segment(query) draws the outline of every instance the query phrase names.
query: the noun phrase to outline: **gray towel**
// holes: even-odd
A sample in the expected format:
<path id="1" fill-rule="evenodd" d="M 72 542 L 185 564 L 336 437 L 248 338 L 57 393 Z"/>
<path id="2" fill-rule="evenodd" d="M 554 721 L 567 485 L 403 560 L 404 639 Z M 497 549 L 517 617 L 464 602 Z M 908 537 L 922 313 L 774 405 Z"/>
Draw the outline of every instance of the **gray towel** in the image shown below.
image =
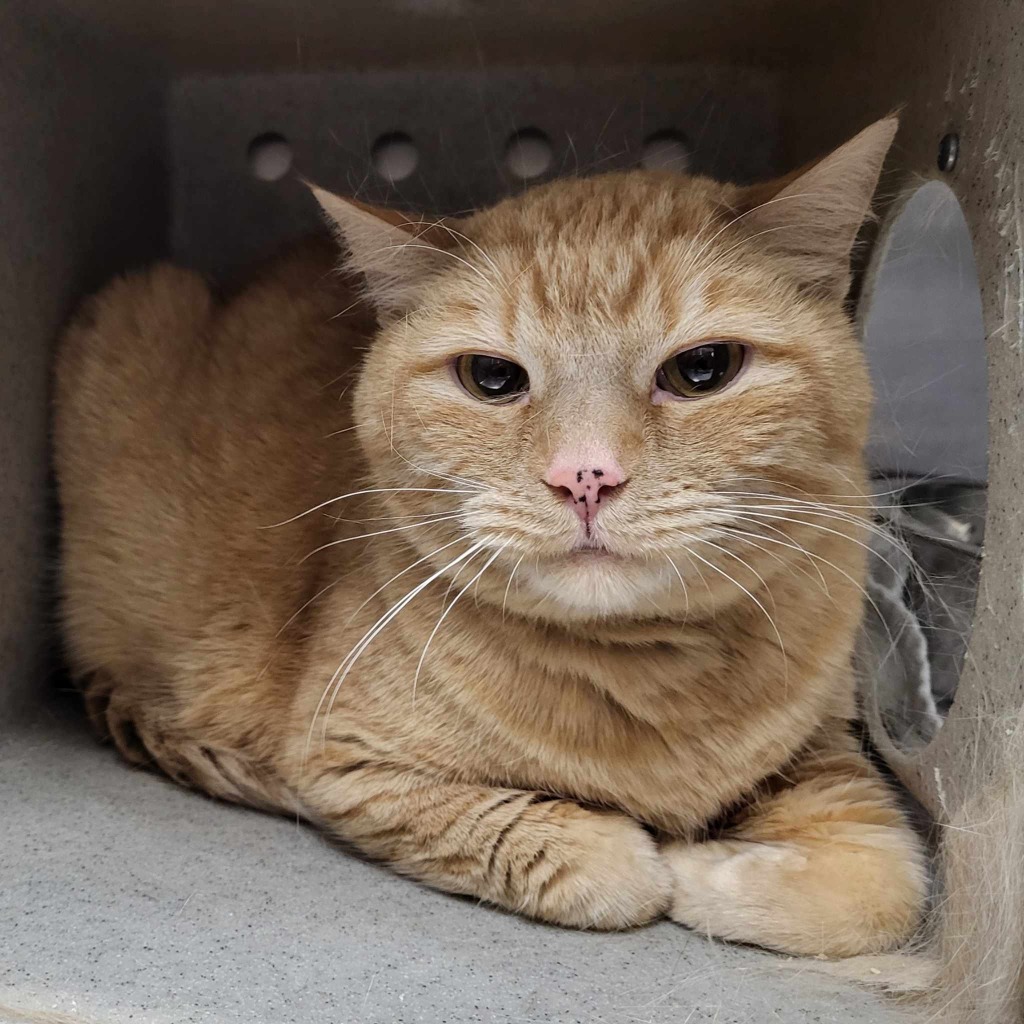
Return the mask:
<path id="1" fill-rule="evenodd" d="M 951 705 L 966 653 L 975 602 L 984 534 L 986 495 L 984 486 L 972 482 L 881 477 L 875 481 L 875 522 L 880 531 L 872 537 L 867 609 L 856 661 L 864 699 L 876 701 L 883 722 L 896 744 L 904 749 L 924 746 L 934 737 Z"/>

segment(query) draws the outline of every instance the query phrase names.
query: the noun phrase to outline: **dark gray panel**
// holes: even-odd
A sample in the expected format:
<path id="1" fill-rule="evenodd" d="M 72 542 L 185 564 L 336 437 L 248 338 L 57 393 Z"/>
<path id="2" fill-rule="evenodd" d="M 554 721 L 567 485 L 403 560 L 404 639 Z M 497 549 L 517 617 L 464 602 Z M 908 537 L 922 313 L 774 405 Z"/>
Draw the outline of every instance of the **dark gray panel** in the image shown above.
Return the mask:
<path id="1" fill-rule="evenodd" d="M 52 341 L 77 300 L 115 270 L 150 259 L 162 248 L 166 216 L 162 151 L 164 127 L 161 93 L 145 74 L 132 73 L 108 53 L 83 46 L 80 39 L 57 24 L 41 24 L 31 6 L 7 2 L 0 10 L 0 343 L 0 709 L 11 707 L 39 683 L 45 650 L 56 647 L 54 617 L 46 599 L 52 590 L 53 552 L 47 546 L 52 508 L 48 486 L 49 367 Z"/>
<path id="2" fill-rule="evenodd" d="M 547 177 L 635 166 L 645 137 L 663 128 L 680 130 L 693 145 L 692 171 L 740 181 L 754 180 L 776 170 L 775 92 L 771 78 L 760 72 L 668 66 L 664 68 L 453 72 L 392 72 L 186 78 L 176 85 L 172 109 L 174 141 L 174 249 L 179 260 L 205 270 L 221 272 L 268 251 L 275 243 L 319 227 L 319 214 L 303 187 L 293 178 L 275 182 L 258 181 L 250 172 L 245 157 L 250 140 L 266 132 L 279 132 L 292 143 L 296 171 L 340 192 L 430 213 L 453 213 L 491 202 L 519 185 L 504 168 L 502 158 L 508 137 L 525 126 L 541 129 L 552 141 L 555 158 Z M 370 152 L 377 137 L 399 130 L 413 137 L 421 153 L 413 176 L 393 187 L 371 169 Z"/>

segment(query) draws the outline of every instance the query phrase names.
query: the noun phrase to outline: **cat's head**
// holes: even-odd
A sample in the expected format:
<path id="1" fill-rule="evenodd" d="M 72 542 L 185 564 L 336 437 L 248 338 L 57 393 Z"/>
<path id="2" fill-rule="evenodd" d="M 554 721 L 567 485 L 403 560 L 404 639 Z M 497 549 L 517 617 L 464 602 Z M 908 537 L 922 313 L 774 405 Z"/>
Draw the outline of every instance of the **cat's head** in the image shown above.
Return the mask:
<path id="1" fill-rule="evenodd" d="M 475 596 L 554 618 L 671 615 L 690 605 L 727 602 L 794 563 L 798 526 L 786 525 L 792 501 L 860 493 L 870 393 L 864 361 L 844 308 L 854 239 L 866 214 L 897 121 L 890 118 L 874 124 L 828 157 L 779 181 L 747 189 L 692 176 L 636 171 L 547 183 L 465 219 L 434 221 L 374 208 L 315 190 L 379 313 L 381 328 L 366 357 L 354 398 L 354 415 L 373 487 L 403 530 L 390 538 L 409 542 L 406 554 L 475 586 Z"/>

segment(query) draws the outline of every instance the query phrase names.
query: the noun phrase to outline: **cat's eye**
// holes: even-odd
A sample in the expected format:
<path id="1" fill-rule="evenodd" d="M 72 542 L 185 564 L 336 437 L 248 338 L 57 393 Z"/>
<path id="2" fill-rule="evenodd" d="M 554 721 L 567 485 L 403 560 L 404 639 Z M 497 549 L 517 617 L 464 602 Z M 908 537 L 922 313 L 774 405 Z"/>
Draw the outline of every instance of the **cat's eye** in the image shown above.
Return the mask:
<path id="1" fill-rule="evenodd" d="M 655 384 L 663 391 L 680 398 L 695 399 L 720 391 L 735 379 L 743 365 L 747 349 L 742 343 L 723 341 L 702 344 L 678 353 L 661 365 L 657 372 Z"/>
<path id="2" fill-rule="evenodd" d="M 524 368 L 513 362 L 499 357 L 479 354 L 468 354 L 457 357 L 454 364 L 455 374 L 462 387 L 474 398 L 494 404 L 506 404 L 514 401 L 529 391 L 529 378 Z"/>

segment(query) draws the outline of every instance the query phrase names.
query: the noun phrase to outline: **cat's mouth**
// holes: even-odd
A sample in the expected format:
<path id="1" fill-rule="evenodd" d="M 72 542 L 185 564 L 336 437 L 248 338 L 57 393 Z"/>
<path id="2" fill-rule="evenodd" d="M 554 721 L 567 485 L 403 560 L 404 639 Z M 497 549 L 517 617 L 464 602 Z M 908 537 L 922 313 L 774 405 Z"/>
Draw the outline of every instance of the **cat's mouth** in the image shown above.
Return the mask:
<path id="1" fill-rule="evenodd" d="M 620 560 L 622 556 L 615 553 L 601 542 L 596 540 L 592 537 L 583 538 L 567 553 L 567 557 L 574 561 L 611 560 Z"/>

